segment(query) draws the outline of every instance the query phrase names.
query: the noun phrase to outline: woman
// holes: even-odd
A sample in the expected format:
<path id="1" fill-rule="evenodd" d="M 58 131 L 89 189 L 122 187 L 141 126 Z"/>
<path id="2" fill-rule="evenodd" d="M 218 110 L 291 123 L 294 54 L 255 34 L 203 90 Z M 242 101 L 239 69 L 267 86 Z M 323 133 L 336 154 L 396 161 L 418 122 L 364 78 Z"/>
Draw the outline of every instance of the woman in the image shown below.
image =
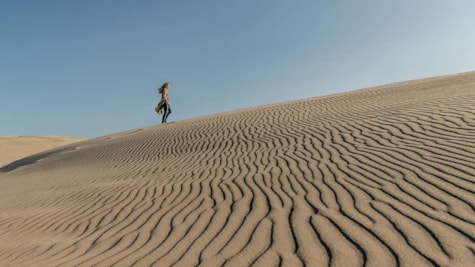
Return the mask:
<path id="1" fill-rule="evenodd" d="M 161 100 L 157 105 L 155 109 L 155 111 L 159 114 L 161 114 L 163 109 L 162 123 L 166 123 L 167 122 L 167 118 L 170 114 L 172 111 L 170 107 L 169 99 L 168 96 L 169 82 L 165 82 L 158 90 L 158 91 L 161 95 Z"/>

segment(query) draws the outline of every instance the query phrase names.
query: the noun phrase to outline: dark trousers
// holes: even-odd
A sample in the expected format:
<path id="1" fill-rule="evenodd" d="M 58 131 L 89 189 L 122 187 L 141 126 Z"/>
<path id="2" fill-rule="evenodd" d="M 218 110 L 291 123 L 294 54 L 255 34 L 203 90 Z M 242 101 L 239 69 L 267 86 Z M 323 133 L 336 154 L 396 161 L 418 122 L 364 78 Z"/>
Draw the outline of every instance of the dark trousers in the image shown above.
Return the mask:
<path id="1" fill-rule="evenodd" d="M 164 103 L 163 106 L 163 110 L 162 123 L 166 123 L 167 121 L 168 116 L 169 116 L 172 111 L 169 103 Z"/>

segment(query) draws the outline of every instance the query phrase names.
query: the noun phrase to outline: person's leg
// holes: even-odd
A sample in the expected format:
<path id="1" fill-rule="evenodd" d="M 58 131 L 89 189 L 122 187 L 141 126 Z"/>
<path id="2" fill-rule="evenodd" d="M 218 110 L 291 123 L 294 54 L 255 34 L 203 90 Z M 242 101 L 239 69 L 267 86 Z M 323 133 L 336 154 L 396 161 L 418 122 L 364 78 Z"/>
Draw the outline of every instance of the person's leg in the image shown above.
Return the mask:
<path id="1" fill-rule="evenodd" d="M 171 106 L 168 104 L 166 104 L 168 112 L 167 113 L 165 120 L 167 120 L 168 117 L 172 112 Z"/>
<path id="2" fill-rule="evenodd" d="M 168 116 L 169 109 L 169 105 L 168 104 L 164 104 L 166 105 L 163 105 L 163 110 L 162 123 L 166 123 L 166 120 Z"/>

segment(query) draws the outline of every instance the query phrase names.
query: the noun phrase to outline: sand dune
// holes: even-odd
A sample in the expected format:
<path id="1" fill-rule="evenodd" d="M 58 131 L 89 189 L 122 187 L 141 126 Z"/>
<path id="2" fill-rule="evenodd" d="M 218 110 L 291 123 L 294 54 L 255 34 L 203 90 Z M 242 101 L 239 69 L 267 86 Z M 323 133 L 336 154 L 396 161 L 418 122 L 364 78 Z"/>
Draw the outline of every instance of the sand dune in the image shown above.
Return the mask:
<path id="1" fill-rule="evenodd" d="M 54 148 L 60 146 L 73 143 L 84 139 L 76 138 L 65 137 L 47 136 L 0 136 L 0 167 L 19 159 L 46 150 Z"/>
<path id="2" fill-rule="evenodd" d="M 346 93 L 264 106 L 128 131 L 88 140 L 48 151 L 5 166 L 0 172 L 0 265 L 9 266 L 305 266 L 475 266 L 475 72 L 392 84 Z"/>

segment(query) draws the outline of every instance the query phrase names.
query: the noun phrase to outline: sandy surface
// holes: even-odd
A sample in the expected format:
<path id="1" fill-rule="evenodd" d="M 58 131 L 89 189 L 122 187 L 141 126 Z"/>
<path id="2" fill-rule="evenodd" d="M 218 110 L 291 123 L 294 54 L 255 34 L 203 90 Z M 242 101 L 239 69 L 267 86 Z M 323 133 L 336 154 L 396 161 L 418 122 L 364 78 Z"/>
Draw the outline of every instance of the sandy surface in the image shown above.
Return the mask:
<path id="1" fill-rule="evenodd" d="M 34 156 L 4 167 L 0 172 L 0 266 L 7 266 L 223 266 L 475 266 L 475 72 L 394 84 L 334 95 L 259 107 L 133 130 L 88 140 Z"/>
<path id="2" fill-rule="evenodd" d="M 84 139 L 64 137 L 46 136 L 0 136 L 0 167 L 19 159 L 26 157 L 39 152 L 60 146 L 73 143 Z"/>

